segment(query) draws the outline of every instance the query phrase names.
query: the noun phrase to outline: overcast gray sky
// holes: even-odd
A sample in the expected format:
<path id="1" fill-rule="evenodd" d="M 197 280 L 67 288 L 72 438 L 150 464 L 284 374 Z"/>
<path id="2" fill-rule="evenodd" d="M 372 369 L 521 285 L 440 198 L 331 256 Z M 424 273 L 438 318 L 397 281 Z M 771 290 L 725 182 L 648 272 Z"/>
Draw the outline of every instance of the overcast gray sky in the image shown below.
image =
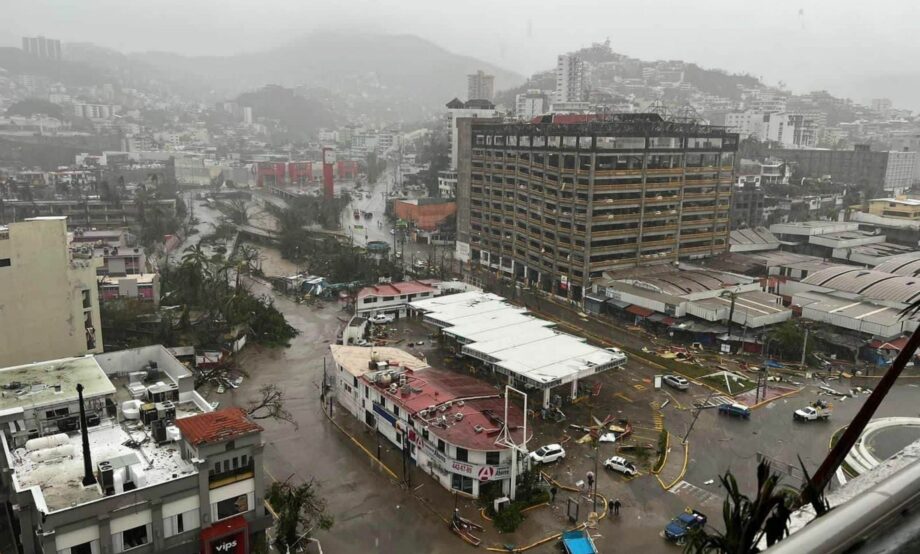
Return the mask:
<path id="1" fill-rule="evenodd" d="M 752 73 L 772 84 L 782 80 L 797 91 L 826 87 L 855 97 L 884 94 L 885 78 L 898 73 L 919 73 L 920 43 L 914 35 L 920 16 L 920 3 L 912 0 L 860 2 L 849 0 L 773 0 L 765 3 L 751 0 L 578 0 L 553 2 L 546 0 L 324 0 L 0 0 L 0 40 L 17 46 L 19 36 L 41 34 L 69 41 L 88 41 L 125 51 L 160 50 L 191 54 L 221 54 L 268 48 L 298 35 L 319 28 L 417 34 L 455 52 L 475 56 L 524 74 L 554 66 L 555 55 L 610 37 L 613 50 L 644 59 L 685 59 L 705 66 Z"/>

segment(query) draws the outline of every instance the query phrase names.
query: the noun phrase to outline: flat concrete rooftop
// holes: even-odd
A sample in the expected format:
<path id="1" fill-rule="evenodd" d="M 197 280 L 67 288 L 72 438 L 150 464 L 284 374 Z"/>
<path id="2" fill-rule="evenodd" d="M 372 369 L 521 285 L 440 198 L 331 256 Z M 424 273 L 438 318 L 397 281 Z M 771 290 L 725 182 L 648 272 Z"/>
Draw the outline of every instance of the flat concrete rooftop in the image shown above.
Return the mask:
<path id="1" fill-rule="evenodd" d="M 89 440 L 94 472 L 100 462 L 133 455 L 137 458 L 136 471 L 143 474 L 144 483 L 136 483 L 139 489 L 146 485 L 159 484 L 175 478 L 196 473 L 194 466 L 181 458 L 178 443 L 168 443 L 158 446 L 144 429 L 137 424 L 134 428 L 117 424 L 114 420 L 103 420 L 100 425 L 89 429 Z M 20 490 L 31 487 L 39 487 L 42 495 L 35 495 L 43 499 L 49 513 L 103 498 L 103 492 L 98 485 L 83 488 L 82 481 L 84 473 L 81 435 L 76 433 L 68 436 L 72 455 L 46 461 L 33 460 L 34 453 L 27 453 L 24 448 L 17 449 L 13 454 L 11 462 L 15 482 Z"/>
<path id="2" fill-rule="evenodd" d="M 76 384 L 81 383 L 84 387 L 84 398 L 91 398 L 115 393 L 115 389 L 108 377 L 92 355 L 82 357 L 61 359 L 17 366 L 0 369 L 0 414 L 6 411 L 21 408 L 33 408 L 53 404 L 59 404 L 77 400 Z"/>

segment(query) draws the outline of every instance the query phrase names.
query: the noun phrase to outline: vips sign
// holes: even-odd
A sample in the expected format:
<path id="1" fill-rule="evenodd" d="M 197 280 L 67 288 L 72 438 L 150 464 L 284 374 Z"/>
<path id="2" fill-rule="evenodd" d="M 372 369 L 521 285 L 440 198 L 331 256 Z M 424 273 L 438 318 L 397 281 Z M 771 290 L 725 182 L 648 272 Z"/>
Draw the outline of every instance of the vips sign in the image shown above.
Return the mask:
<path id="1" fill-rule="evenodd" d="M 236 533 L 216 539 L 210 542 L 210 552 L 217 554 L 248 554 L 246 543 L 245 531 L 241 531 Z"/>

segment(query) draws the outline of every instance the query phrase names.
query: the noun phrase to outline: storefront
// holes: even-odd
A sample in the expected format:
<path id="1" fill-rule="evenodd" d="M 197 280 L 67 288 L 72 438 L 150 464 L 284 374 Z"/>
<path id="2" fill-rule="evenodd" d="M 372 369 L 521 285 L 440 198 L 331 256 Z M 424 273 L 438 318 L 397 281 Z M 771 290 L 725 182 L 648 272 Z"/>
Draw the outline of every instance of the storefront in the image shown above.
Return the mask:
<path id="1" fill-rule="evenodd" d="M 201 554 L 250 554 L 248 523 L 243 516 L 238 516 L 215 523 L 201 532 Z"/>

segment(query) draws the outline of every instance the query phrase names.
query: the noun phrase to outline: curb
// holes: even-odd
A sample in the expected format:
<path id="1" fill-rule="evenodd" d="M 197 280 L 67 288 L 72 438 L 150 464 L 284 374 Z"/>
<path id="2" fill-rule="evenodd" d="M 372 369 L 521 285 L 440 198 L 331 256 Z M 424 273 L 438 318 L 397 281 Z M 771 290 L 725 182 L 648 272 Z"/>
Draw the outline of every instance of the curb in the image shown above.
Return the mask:
<path id="1" fill-rule="evenodd" d="M 664 457 L 660 466 L 657 471 L 653 469 L 651 472 L 652 474 L 657 476 L 661 471 L 665 467 L 669 453 L 670 441 L 670 433 L 666 431 L 666 443 L 664 453 Z"/>

